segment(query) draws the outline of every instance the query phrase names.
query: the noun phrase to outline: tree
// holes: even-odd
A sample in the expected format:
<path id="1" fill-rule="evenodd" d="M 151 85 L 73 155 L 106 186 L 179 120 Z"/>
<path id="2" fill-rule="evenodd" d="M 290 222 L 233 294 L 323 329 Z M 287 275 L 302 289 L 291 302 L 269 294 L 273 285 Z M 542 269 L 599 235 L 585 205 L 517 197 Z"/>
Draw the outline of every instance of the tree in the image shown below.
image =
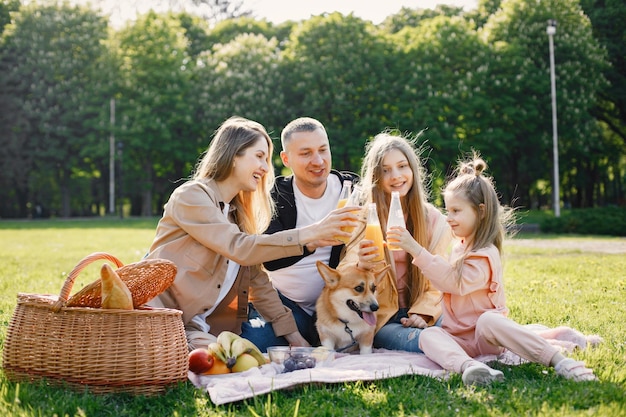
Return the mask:
<path id="1" fill-rule="evenodd" d="M 394 117 L 395 97 L 387 91 L 391 81 L 397 74 L 394 68 L 394 45 L 370 23 L 351 15 L 345 16 L 338 13 L 314 17 L 295 27 L 291 37 L 285 48 L 285 65 L 283 69 L 286 100 L 286 106 L 284 114 L 285 122 L 290 118 L 307 115 L 317 118 L 326 126 L 333 153 L 333 162 L 341 169 L 359 170 L 363 153 L 363 147 L 368 139 L 388 126 L 393 126 L 399 121 Z"/>
<path id="2" fill-rule="evenodd" d="M 216 44 L 225 44 L 230 42 L 242 34 L 262 35 L 267 39 L 271 39 L 275 37 L 276 31 L 271 23 L 263 20 L 258 20 L 248 17 L 240 17 L 221 21 L 214 26 L 210 31 L 207 37 L 207 46 L 206 51 Z"/>
<path id="3" fill-rule="evenodd" d="M 221 21 L 238 17 L 251 16 L 252 12 L 244 6 L 243 0 L 157 0 L 149 2 L 152 11 L 157 11 L 167 13 L 177 13 L 181 12 L 202 18 L 209 24 L 213 25 Z M 146 2 L 135 0 L 128 1 L 122 0 L 124 3 L 129 4 L 138 11 L 145 8 Z M 96 0 L 96 4 L 103 3 L 106 8 L 119 7 L 116 1 L 108 1 Z"/>
<path id="4" fill-rule="evenodd" d="M 482 28 L 485 24 L 491 15 L 495 14 L 501 6 L 502 0 L 479 0 L 476 8 L 466 13 L 465 15 L 467 19 L 473 20 L 477 28 Z"/>
<path id="5" fill-rule="evenodd" d="M 169 0 L 170 4 L 177 4 L 182 6 L 183 10 L 187 10 L 196 13 L 212 24 L 225 20 L 239 17 L 250 16 L 252 11 L 244 8 L 243 0 Z"/>
<path id="6" fill-rule="evenodd" d="M 624 172 L 624 155 L 626 155 L 626 55 L 623 50 L 626 42 L 626 28 L 623 23 L 626 19 L 626 4 L 619 0 L 581 0 L 582 8 L 589 17 L 592 25 L 593 34 L 606 49 L 611 66 L 605 69 L 605 75 L 608 81 L 608 85 L 600 91 L 598 103 L 593 113 L 606 127 L 605 137 L 613 137 L 613 151 L 609 150 L 606 156 L 610 159 L 607 163 L 609 167 L 609 174 L 611 178 L 607 178 L 606 190 L 616 203 L 624 204 L 624 196 L 623 181 L 626 176 Z"/>
<path id="7" fill-rule="evenodd" d="M 381 23 L 381 28 L 392 34 L 400 32 L 402 29 L 407 28 L 416 27 L 423 21 L 431 19 L 438 16 L 454 17 L 463 15 L 463 9 L 459 7 L 444 5 L 437 5 L 435 9 L 426 8 L 428 9 L 416 8 L 402 7 L 399 12 L 389 16 Z"/>
<path id="8" fill-rule="evenodd" d="M 602 155 L 606 150 L 599 127 L 591 113 L 597 100 L 598 94 L 604 87 L 606 81 L 602 74 L 606 64 L 606 54 L 593 37 L 589 20 L 581 11 L 578 0 L 558 0 L 544 1 L 533 4 L 520 0 L 509 0 L 502 3 L 501 8 L 492 16 L 481 30 L 484 37 L 491 45 L 496 45 L 506 64 L 505 71 L 499 74 L 493 73 L 491 85 L 503 86 L 499 94 L 507 94 L 516 100 L 514 112 L 502 114 L 500 127 L 504 130 L 515 134 L 515 141 L 510 143 L 524 144 L 518 150 L 519 159 L 512 170 L 514 177 L 504 181 L 521 186 L 523 199 L 537 186 L 537 181 L 550 178 L 552 140 L 549 63 L 546 29 L 548 19 L 557 19 L 559 27 L 555 39 L 556 49 L 555 53 L 558 103 L 560 176 L 563 180 L 563 198 L 576 207 L 593 205 L 593 191 L 590 196 L 585 179 L 596 179 L 600 168 Z M 529 172 L 533 177 L 527 179 Z"/>
<path id="9" fill-rule="evenodd" d="M 133 160 L 137 163 L 124 163 L 125 189 L 129 191 L 132 203 L 132 214 L 150 216 L 155 210 L 154 192 L 160 189 L 163 193 L 171 191 L 170 176 L 178 174 L 182 171 L 189 154 L 196 151 L 197 145 L 193 126 L 190 81 L 192 63 L 187 55 L 187 39 L 178 19 L 170 14 L 160 15 L 150 11 L 135 23 L 124 27 L 117 35 L 119 52 L 123 61 L 122 71 L 124 83 L 119 100 L 119 113 L 121 120 L 120 138 L 123 142 L 124 162 Z"/>
<path id="10" fill-rule="evenodd" d="M 623 24 L 626 20 L 626 5 L 623 1 L 615 0 L 600 1 L 596 0 L 581 0 L 582 7 L 590 19 L 594 35 L 606 49 L 611 66 L 606 69 L 605 73 L 609 82 L 606 89 L 602 90 L 600 106 L 594 113 L 612 130 L 626 141 L 626 55 L 624 51 L 624 45 L 626 41 L 626 28 Z"/>
<path id="11" fill-rule="evenodd" d="M 4 33 L 1 63 L 4 75 L 0 88 L 5 96 L 12 97 L 8 105 L 10 112 L 5 117 L 8 144 L 2 158 L 7 167 L 7 176 L 16 187 L 19 203 L 19 215 L 25 215 L 29 201 L 41 202 L 58 211 L 64 217 L 71 216 L 72 190 L 76 199 L 75 206 L 89 206 L 89 178 L 82 173 L 86 167 L 81 152 L 86 143 L 97 139 L 89 126 L 98 116 L 97 108 L 102 99 L 97 88 L 99 79 L 98 63 L 106 51 L 101 41 L 107 37 L 107 22 L 89 9 L 79 7 L 30 5 L 22 7 Z"/>
<path id="12" fill-rule="evenodd" d="M 20 4 L 20 0 L 2 0 L 0 3 L 0 36 L 3 31 L 5 26 L 11 22 L 10 13 L 19 10 Z"/>
<path id="13" fill-rule="evenodd" d="M 392 37 L 399 48 L 398 59 L 399 65 L 403 70 L 395 73 L 395 98 L 402 123 L 402 130 L 413 132 L 424 131 L 420 138 L 432 151 L 429 160 L 429 168 L 434 175 L 448 173 L 462 150 L 468 151 L 478 145 L 477 139 L 482 133 L 481 124 L 489 106 L 484 87 L 486 67 L 491 60 L 489 48 L 483 44 L 470 24 L 462 18 L 439 15 L 422 21 L 415 27 L 406 27 Z M 501 144 L 496 142 L 495 147 L 501 148 Z"/>
<path id="14" fill-rule="evenodd" d="M 200 55 L 194 78 L 195 90 L 198 97 L 198 119 L 202 123 L 204 134 L 203 146 L 207 147 L 210 134 L 227 118 L 236 115 L 255 120 L 263 124 L 271 135 L 275 136 L 280 125 L 285 106 L 280 89 L 281 75 L 277 69 L 280 64 L 280 56 L 276 39 L 268 40 L 263 35 L 241 34 L 231 41 L 227 35 L 225 44 L 216 43 L 211 50 Z"/>

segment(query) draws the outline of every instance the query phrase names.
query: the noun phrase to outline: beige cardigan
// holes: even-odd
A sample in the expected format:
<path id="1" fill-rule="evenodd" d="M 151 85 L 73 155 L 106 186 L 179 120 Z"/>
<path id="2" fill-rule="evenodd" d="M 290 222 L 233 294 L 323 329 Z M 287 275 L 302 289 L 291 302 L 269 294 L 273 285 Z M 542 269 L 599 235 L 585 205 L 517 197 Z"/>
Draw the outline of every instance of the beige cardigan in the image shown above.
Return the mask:
<path id="1" fill-rule="evenodd" d="M 224 202 L 213 180 L 191 180 L 180 186 L 173 192 L 165 206 L 164 213 L 158 224 L 155 237 L 147 257 L 167 259 L 175 263 L 178 269 L 173 286 L 147 304 L 157 307 L 163 307 L 183 310 L 182 320 L 186 326 L 193 317 L 210 309 L 215 305 L 226 275 L 229 259 L 242 265 L 233 287 L 238 288 L 244 273 L 249 275 L 250 282 L 249 289 L 256 308 L 267 321 L 272 323 L 276 335 L 281 336 L 298 330 L 290 310 L 283 305 L 264 270 L 259 267 L 262 262 L 274 259 L 303 254 L 303 248 L 299 243 L 298 230 L 294 229 L 269 235 L 252 235 L 242 232 L 233 221 L 232 215 L 227 219 L 223 213 Z M 232 321 L 218 327 L 231 328 L 238 334 L 245 315 L 239 311 L 233 312 Z M 238 299 L 248 300 L 248 288 L 238 289 Z"/>

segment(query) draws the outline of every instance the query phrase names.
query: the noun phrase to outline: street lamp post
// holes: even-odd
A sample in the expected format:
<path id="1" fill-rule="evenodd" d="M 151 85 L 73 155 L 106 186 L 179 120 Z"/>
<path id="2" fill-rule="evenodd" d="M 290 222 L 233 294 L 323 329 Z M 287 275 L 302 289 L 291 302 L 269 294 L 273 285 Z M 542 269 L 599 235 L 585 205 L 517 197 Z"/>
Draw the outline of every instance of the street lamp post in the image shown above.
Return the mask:
<path id="1" fill-rule="evenodd" d="M 109 153 L 109 213 L 112 214 L 115 212 L 115 138 L 114 134 L 115 116 L 115 99 L 112 98 L 110 101 L 110 124 Z"/>
<path id="2" fill-rule="evenodd" d="M 552 115 L 553 137 L 553 175 L 554 179 L 553 194 L 553 204 L 555 217 L 560 217 L 560 201 L 559 178 L 558 138 L 557 129 L 557 118 L 556 95 L 555 66 L 553 35 L 555 35 L 557 22 L 553 19 L 548 20 L 547 32 L 549 39 L 550 70 L 551 84 Z"/>
<path id="3" fill-rule="evenodd" d="M 124 145 L 122 141 L 118 141 L 117 144 L 118 168 L 118 176 L 119 184 L 118 189 L 119 194 L 118 198 L 119 208 L 119 215 L 121 219 L 124 218 L 123 207 L 124 209 L 123 202 L 123 188 L 122 167 L 122 163 L 123 149 Z"/>

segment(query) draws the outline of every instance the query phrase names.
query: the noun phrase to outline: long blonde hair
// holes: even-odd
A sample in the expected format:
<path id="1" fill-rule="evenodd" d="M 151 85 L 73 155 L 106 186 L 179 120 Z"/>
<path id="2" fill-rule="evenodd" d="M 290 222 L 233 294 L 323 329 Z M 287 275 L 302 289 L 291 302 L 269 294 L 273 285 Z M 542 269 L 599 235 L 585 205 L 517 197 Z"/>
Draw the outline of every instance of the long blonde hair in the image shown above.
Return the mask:
<path id="1" fill-rule="evenodd" d="M 216 132 L 205 153 L 199 162 L 193 175 L 193 180 L 208 179 L 221 181 L 227 178 L 232 174 L 234 163 L 234 158 L 241 155 L 261 137 L 267 141 L 268 147 L 267 163 L 270 168 L 255 191 L 240 191 L 230 204 L 235 206 L 237 223 L 242 231 L 251 234 L 260 234 L 266 230 L 274 213 L 274 204 L 269 191 L 273 188 L 275 178 L 272 166 L 273 144 L 271 139 L 263 126 L 257 122 L 242 117 L 234 116 L 223 122 Z"/>
<path id="2" fill-rule="evenodd" d="M 472 160 L 459 162 L 456 176 L 446 186 L 443 192 L 444 195 L 454 195 L 462 198 L 470 203 L 478 218 L 475 228 L 474 238 L 470 250 L 478 250 L 493 244 L 502 254 L 504 240 L 506 235 L 506 229 L 511 220 L 511 210 L 501 206 L 495 187 L 493 178 L 484 174 L 487 165 L 477 152 L 474 151 Z"/>
<path id="3" fill-rule="evenodd" d="M 392 150 L 398 150 L 405 156 L 413 173 L 413 184 L 407 194 L 402 200 L 403 212 L 407 214 L 406 228 L 420 245 L 429 249 L 428 204 L 429 192 L 427 186 L 427 180 L 426 171 L 420 160 L 420 156 L 425 148 L 416 146 L 416 138 L 412 139 L 393 135 L 386 131 L 375 136 L 373 140 L 367 144 L 366 151 L 361 170 L 361 183 L 365 192 L 369 194 L 369 201 L 376 203 L 377 211 L 383 233 L 385 234 L 391 196 L 384 191 L 379 184 L 383 175 L 382 160 Z M 408 261 L 408 286 L 411 304 L 421 297 L 427 287 L 427 282 L 418 268 Z"/>

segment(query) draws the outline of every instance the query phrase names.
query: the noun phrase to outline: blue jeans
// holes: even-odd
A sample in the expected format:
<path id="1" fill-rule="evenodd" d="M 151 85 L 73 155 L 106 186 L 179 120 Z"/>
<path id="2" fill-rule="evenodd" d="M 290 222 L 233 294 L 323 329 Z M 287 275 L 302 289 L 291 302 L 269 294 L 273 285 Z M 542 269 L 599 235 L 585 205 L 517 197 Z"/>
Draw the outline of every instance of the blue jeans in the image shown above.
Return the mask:
<path id="1" fill-rule="evenodd" d="M 262 352 L 266 352 L 268 346 L 288 346 L 289 344 L 284 337 L 275 335 L 271 323 L 267 323 L 250 302 L 248 312 L 248 321 L 243 323 L 241 336 L 252 341 Z M 320 346 L 319 336 L 315 326 L 315 315 L 311 316 L 301 308 L 298 304 L 279 293 L 281 300 L 285 306 L 291 309 L 299 331 L 306 340 L 313 346 Z"/>
<path id="2" fill-rule="evenodd" d="M 423 353 L 419 346 L 419 336 L 423 329 L 419 328 L 405 327 L 401 324 L 400 319 L 404 317 L 408 317 L 408 309 L 405 308 L 400 310 L 375 334 L 373 346 L 376 348 L 382 348 L 392 350 L 399 350 L 419 353 Z M 441 316 L 435 325 L 436 326 L 441 326 Z"/>

